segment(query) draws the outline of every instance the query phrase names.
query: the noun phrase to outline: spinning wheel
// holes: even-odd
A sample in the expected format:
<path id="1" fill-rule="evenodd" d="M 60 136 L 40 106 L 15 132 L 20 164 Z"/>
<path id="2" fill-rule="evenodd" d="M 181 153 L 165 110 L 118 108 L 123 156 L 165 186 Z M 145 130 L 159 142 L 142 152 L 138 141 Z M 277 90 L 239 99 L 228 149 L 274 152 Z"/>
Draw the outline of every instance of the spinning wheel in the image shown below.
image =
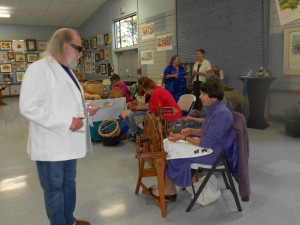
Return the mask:
<path id="1" fill-rule="evenodd" d="M 144 130 L 143 137 L 137 136 L 136 139 L 136 157 L 138 161 L 139 174 L 136 187 L 135 193 L 138 194 L 141 186 L 143 194 L 144 194 L 150 197 L 158 204 L 161 209 L 161 213 L 162 217 L 166 217 L 166 206 L 164 188 L 164 170 L 166 162 L 166 158 L 167 154 L 164 150 L 163 145 L 163 140 L 165 136 L 165 122 L 161 115 L 162 115 L 162 112 L 158 113 L 159 116 L 153 117 L 148 113 L 145 115 L 144 122 Z M 158 185 L 158 189 L 160 198 L 159 199 L 152 196 L 150 192 L 148 187 L 141 180 L 146 177 L 152 177 L 157 176 Z M 150 167 L 145 168 L 145 161 L 150 165 Z"/>

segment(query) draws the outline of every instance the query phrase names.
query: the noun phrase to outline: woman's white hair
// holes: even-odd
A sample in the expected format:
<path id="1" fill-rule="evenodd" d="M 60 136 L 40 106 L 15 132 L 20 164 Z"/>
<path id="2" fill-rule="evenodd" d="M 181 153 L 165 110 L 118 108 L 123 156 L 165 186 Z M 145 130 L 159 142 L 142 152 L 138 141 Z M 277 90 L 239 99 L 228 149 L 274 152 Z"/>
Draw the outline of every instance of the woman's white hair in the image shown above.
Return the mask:
<path id="1" fill-rule="evenodd" d="M 62 61 L 63 57 L 63 49 L 64 43 L 70 43 L 72 40 L 74 35 L 78 35 L 79 36 L 78 32 L 76 30 L 69 28 L 60 28 L 62 29 L 58 29 L 52 36 L 47 45 L 46 49 L 41 55 L 41 57 L 51 56 L 55 58 L 58 61 Z"/>

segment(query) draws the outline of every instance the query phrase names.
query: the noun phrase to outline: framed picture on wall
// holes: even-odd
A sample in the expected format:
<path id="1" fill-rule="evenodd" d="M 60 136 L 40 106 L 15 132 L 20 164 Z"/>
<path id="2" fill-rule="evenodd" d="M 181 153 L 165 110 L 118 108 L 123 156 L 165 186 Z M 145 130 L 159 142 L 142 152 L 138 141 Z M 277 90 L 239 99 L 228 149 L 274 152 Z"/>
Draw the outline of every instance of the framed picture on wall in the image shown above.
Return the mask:
<path id="1" fill-rule="evenodd" d="M 7 59 L 7 54 L 5 53 L 0 53 L 0 62 L 5 62 Z"/>
<path id="2" fill-rule="evenodd" d="M 97 39 L 98 45 L 103 45 L 104 44 L 103 41 L 103 34 L 99 34 L 98 36 L 97 34 Z"/>
<path id="3" fill-rule="evenodd" d="M 283 71 L 285 75 L 300 75 L 300 26 L 295 26 L 291 27 L 285 27 L 284 30 L 284 66 Z"/>
<path id="4" fill-rule="evenodd" d="M 104 41 L 105 45 L 110 45 L 111 43 L 111 37 L 110 33 L 108 33 L 104 35 Z"/>
<path id="5" fill-rule="evenodd" d="M 104 58 L 106 61 L 110 61 L 110 53 L 109 49 L 105 49 L 104 52 Z"/>
<path id="6" fill-rule="evenodd" d="M 104 58 L 104 50 L 100 50 L 100 60 L 102 60 L 103 62 Z"/>
<path id="7" fill-rule="evenodd" d="M 12 62 L 12 69 L 19 69 L 19 65 L 20 66 L 18 62 L 14 62 L 13 64 Z"/>
<path id="8" fill-rule="evenodd" d="M 27 61 L 28 63 L 32 63 L 38 60 L 38 54 L 36 53 L 31 53 L 27 54 Z"/>
<path id="9" fill-rule="evenodd" d="M 38 41 L 38 49 L 41 50 L 45 50 L 47 46 L 48 42 L 46 41 Z"/>
<path id="10" fill-rule="evenodd" d="M 12 49 L 16 52 L 21 52 L 25 51 L 25 44 L 24 40 L 13 40 L 12 43 Z"/>
<path id="11" fill-rule="evenodd" d="M 1 41 L 0 44 L 0 50 L 11 50 L 12 48 L 11 42 L 9 41 Z"/>
<path id="12" fill-rule="evenodd" d="M 100 54 L 96 53 L 95 56 L 95 62 L 99 62 L 100 60 Z"/>
<path id="13" fill-rule="evenodd" d="M 101 66 L 97 65 L 95 67 L 95 73 L 99 74 L 100 72 L 100 67 Z"/>
<path id="14" fill-rule="evenodd" d="M 92 42 L 93 49 L 97 49 L 98 48 L 97 37 L 93 37 Z"/>
<path id="15" fill-rule="evenodd" d="M 15 54 L 15 61 L 18 62 L 25 62 L 26 60 L 26 55 L 22 53 L 19 53 Z"/>
<path id="16" fill-rule="evenodd" d="M 11 73 L 12 71 L 12 69 L 11 64 L 7 63 L 8 64 L 2 64 L 0 65 L 0 69 L 1 73 Z"/>
<path id="17" fill-rule="evenodd" d="M 89 40 L 85 39 L 87 40 L 84 40 L 84 46 L 85 50 L 88 50 L 89 48 Z"/>
<path id="18" fill-rule="evenodd" d="M 7 56 L 8 60 L 14 60 L 14 52 L 10 51 L 8 53 L 7 51 Z"/>
<path id="19" fill-rule="evenodd" d="M 19 68 L 24 69 L 28 68 L 27 67 L 27 63 L 26 62 L 23 62 L 19 63 Z"/>
<path id="20" fill-rule="evenodd" d="M 14 74 L 16 74 L 16 81 L 18 82 L 22 82 L 25 72 L 26 71 L 18 71 Z"/>
<path id="21" fill-rule="evenodd" d="M 102 74 L 106 74 L 107 72 L 106 68 L 106 64 L 101 64 L 100 67 L 100 73 Z"/>
<path id="22" fill-rule="evenodd" d="M 37 51 L 37 41 L 34 39 L 26 39 L 26 45 L 27 51 Z"/>

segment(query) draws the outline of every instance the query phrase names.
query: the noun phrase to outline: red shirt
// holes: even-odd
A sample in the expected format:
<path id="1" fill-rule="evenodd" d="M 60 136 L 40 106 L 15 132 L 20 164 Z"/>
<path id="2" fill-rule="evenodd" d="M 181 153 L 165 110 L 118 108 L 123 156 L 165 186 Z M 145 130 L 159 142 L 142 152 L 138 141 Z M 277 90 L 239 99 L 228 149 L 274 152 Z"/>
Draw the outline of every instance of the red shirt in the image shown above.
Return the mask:
<path id="1" fill-rule="evenodd" d="M 157 86 L 154 89 L 152 94 L 151 95 L 149 103 L 150 107 L 150 112 L 155 114 L 160 105 L 160 107 L 174 107 L 178 112 L 174 116 L 170 116 L 170 113 L 168 113 L 168 116 L 164 116 L 166 120 L 166 122 L 171 122 L 182 118 L 182 114 L 181 110 L 174 99 L 174 98 L 168 91 L 161 87 Z"/>

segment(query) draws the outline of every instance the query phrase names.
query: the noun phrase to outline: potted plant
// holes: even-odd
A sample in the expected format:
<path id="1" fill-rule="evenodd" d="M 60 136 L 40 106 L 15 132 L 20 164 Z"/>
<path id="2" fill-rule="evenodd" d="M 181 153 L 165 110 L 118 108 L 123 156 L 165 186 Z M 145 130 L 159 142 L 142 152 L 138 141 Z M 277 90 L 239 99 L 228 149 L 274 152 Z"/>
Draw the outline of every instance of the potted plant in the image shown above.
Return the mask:
<path id="1" fill-rule="evenodd" d="M 284 111 L 285 117 L 284 122 L 285 120 L 285 130 L 287 135 L 294 137 L 300 137 L 300 103 L 298 104 L 296 104 L 289 108 Z"/>

